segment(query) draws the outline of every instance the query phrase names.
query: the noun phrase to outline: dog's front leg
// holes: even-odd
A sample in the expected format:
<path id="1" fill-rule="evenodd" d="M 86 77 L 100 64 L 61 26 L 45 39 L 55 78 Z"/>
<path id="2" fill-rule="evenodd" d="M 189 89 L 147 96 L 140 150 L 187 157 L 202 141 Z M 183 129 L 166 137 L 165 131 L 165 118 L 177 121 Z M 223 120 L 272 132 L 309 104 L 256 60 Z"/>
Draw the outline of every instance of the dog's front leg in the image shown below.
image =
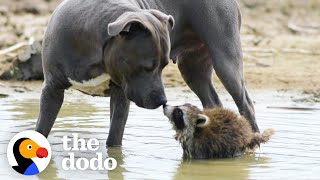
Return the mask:
<path id="1" fill-rule="evenodd" d="M 122 88 L 118 86 L 111 82 L 110 87 L 110 98 L 111 96 L 110 105 L 110 126 L 109 133 L 106 145 L 110 147 L 117 146 L 121 146 L 122 144 L 122 139 L 126 122 L 128 117 L 130 102 L 126 97 Z"/>
<path id="2" fill-rule="evenodd" d="M 45 82 L 42 91 L 40 102 L 40 110 L 37 123 L 36 126 L 36 131 L 40 133 L 46 137 L 48 137 L 49 134 L 53 126 L 57 116 L 63 103 L 64 95 L 64 89 L 54 87 L 48 83 Z"/>

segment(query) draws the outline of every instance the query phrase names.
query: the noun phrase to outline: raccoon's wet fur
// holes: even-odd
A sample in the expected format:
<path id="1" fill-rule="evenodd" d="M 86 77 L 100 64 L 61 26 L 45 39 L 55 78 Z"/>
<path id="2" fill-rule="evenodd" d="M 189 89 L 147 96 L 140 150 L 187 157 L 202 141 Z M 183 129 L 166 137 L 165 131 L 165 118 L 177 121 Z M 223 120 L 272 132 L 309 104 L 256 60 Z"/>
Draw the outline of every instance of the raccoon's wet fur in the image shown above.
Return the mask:
<path id="1" fill-rule="evenodd" d="M 164 105 L 164 113 L 169 119 L 173 126 L 173 129 L 176 131 L 175 138 L 181 143 L 185 158 L 198 159 L 235 157 L 244 154 L 246 148 L 251 149 L 255 148 L 255 144 L 266 143 L 274 133 L 273 129 L 267 129 L 262 134 L 253 132 L 249 122 L 243 117 L 230 110 L 223 108 L 218 108 L 206 109 L 202 111 L 195 106 L 188 104 L 178 106 L 174 106 Z"/>

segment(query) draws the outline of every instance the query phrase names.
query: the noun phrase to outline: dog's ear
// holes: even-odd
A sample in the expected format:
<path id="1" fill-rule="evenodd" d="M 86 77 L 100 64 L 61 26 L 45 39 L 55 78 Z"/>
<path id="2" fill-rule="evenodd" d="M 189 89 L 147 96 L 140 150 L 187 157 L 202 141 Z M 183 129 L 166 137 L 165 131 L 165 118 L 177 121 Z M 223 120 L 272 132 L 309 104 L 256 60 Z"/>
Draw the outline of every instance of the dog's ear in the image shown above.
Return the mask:
<path id="1" fill-rule="evenodd" d="M 158 10 L 153 9 L 149 9 L 151 10 L 147 10 L 157 18 L 162 21 L 164 21 L 169 23 L 172 29 L 174 28 L 175 24 L 175 22 L 173 16 L 169 15 L 166 14 Z"/>
<path id="2" fill-rule="evenodd" d="M 108 35 L 111 36 L 115 36 L 119 34 L 123 31 L 128 32 L 129 32 L 130 28 L 133 23 L 138 23 L 144 26 L 144 23 L 138 18 L 136 13 L 132 12 L 126 12 L 117 18 L 117 20 L 113 22 L 108 24 Z"/>
<path id="3" fill-rule="evenodd" d="M 196 126 L 199 127 L 204 127 L 208 125 L 209 123 L 209 117 L 203 114 L 198 114 L 198 116 L 196 120 Z"/>

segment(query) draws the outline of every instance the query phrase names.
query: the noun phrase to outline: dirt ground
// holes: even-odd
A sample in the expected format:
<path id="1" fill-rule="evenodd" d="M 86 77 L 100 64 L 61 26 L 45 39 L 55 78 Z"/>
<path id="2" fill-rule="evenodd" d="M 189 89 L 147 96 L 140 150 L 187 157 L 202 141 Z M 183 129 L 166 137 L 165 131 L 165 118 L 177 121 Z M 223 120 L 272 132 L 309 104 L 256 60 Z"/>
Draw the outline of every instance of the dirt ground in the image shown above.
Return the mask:
<path id="1" fill-rule="evenodd" d="M 243 18 L 241 31 L 244 56 L 244 72 L 247 85 L 249 89 L 293 90 L 300 90 L 306 93 L 319 95 L 320 89 L 320 0 L 270 0 L 266 1 L 244 0 L 239 0 Z M 62 1 L 60 0 L 0 0 L 0 51 L 21 42 L 26 41 L 31 37 L 41 40 L 45 31 L 46 25 L 54 8 Z M 164 81 L 167 87 L 186 86 L 180 75 L 176 65 L 171 63 L 164 71 Z M 0 56 L 0 72 L 6 69 L 11 60 L 16 56 L 16 52 L 10 52 Z M 214 74 L 215 85 L 218 89 L 223 87 Z M 7 87 L 8 82 L 0 82 L 0 87 Z"/>

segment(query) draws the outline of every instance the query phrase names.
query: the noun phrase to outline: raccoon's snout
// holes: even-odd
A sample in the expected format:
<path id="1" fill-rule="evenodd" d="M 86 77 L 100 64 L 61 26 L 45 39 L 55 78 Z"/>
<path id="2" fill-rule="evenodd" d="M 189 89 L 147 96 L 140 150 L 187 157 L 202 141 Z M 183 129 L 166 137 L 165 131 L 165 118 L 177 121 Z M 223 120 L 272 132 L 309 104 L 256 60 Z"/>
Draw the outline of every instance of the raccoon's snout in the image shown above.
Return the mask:
<path id="1" fill-rule="evenodd" d="M 179 107 L 175 106 L 166 105 L 164 106 L 163 107 L 164 111 L 164 115 L 168 117 L 170 122 L 172 122 L 176 130 L 183 130 L 185 126 L 184 120 L 183 117 L 183 112 Z"/>
<path id="2" fill-rule="evenodd" d="M 170 120 L 171 118 L 171 117 L 174 107 L 169 105 L 163 105 L 163 109 L 164 115 L 168 117 Z"/>

